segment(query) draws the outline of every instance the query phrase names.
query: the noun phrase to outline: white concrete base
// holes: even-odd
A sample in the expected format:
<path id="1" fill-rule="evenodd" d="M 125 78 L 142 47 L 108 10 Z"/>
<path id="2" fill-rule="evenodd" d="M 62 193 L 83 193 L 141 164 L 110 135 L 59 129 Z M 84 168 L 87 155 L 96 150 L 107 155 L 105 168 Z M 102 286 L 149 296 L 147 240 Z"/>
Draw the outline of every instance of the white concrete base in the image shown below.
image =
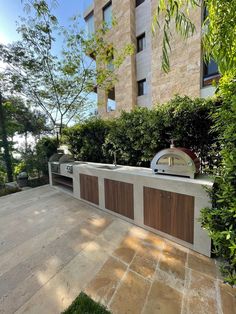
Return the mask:
<path id="1" fill-rule="evenodd" d="M 99 195 L 99 204 L 97 207 L 136 225 L 151 231 L 207 256 L 211 256 L 211 240 L 206 231 L 201 226 L 199 220 L 200 216 L 200 212 L 202 208 L 211 206 L 211 202 L 205 187 L 210 188 L 212 187 L 213 183 L 207 176 L 200 176 L 196 179 L 191 179 L 180 177 L 158 175 L 154 175 L 151 170 L 152 169 L 134 167 L 122 166 L 114 170 L 109 170 L 96 167 L 102 164 L 90 163 L 86 164 L 81 164 L 74 166 L 73 181 L 73 196 L 78 199 L 80 199 L 80 190 L 79 173 L 98 177 Z M 191 244 L 176 238 L 170 235 L 149 227 L 144 224 L 143 195 L 143 188 L 144 186 L 182 194 L 189 195 L 194 197 L 194 239 L 193 244 Z M 105 208 L 104 178 L 133 184 L 134 196 L 134 220 L 127 218 Z M 50 175 L 50 183 L 52 186 L 53 183 Z M 63 175 L 66 175 L 63 169 Z M 68 176 L 73 177 L 69 173 Z"/>

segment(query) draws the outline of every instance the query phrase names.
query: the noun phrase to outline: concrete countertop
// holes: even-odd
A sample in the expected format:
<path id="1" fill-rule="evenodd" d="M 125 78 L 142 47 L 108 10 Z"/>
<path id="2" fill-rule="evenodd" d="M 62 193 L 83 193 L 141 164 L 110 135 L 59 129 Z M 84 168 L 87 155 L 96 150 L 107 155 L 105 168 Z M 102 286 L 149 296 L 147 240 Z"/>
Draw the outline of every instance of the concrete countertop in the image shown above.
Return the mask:
<path id="1" fill-rule="evenodd" d="M 113 164 L 106 164 L 89 162 L 83 163 L 82 162 L 75 165 L 74 166 L 74 167 L 78 167 L 84 169 L 92 169 L 96 171 L 107 173 L 117 173 L 138 176 L 142 176 L 148 178 L 154 178 L 164 180 L 180 182 L 185 183 L 190 183 L 202 185 L 209 187 L 212 187 L 214 182 L 212 178 L 210 176 L 202 174 L 199 175 L 194 179 L 183 177 L 167 175 L 154 174 L 150 168 L 140 167 L 127 166 L 121 165 L 114 166 Z M 107 169 L 103 167 L 113 167 L 116 169 Z"/>

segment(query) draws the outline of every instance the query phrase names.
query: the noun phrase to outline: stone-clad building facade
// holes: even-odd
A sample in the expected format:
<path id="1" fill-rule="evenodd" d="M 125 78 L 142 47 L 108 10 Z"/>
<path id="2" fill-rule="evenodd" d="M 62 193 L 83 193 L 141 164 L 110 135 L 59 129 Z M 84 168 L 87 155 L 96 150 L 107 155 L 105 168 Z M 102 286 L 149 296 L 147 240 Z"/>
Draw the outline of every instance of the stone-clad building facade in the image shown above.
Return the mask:
<path id="1" fill-rule="evenodd" d="M 109 30 L 107 35 L 110 42 L 119 50 L 128 43 L 133 44 L 136 48 L 135 55 L 128 56 L 118 71 L 118 80 L 111 95 L 107 95 L 105 91 L 98 89 L 98 112 L 101 116 L 106 117 L 118 116 L 122 110 L 130 111 L 136 106 L 143 106 L 150 107 L 155 104 L 165 102 L 172 98 L 175 94 L 186 95 L 192 97 L 205 97 L 214 94 L 214 89 L 211 85 L 212 80 L 218 77 L 217 68 L 213 61 L 208 65 L 204 65 L 202 60 L 201 35 L 201 25 L 203 18 L 203 8 L 193 9 L 190 16 L 196 27 L 196 31 L 194 35 L 185 41 L 173 31 L 173 36 L 171 42 L 171 49 L 170 59 L 171 71 L 166 75 L 161 69 L 161 61 L 162 53 L 161 49 L 162 37 L 162 31 L 158 30 L 155 35 L 152 34 L 151 27 L 153 16 L 156 6 L 157 0 L 94 0 L 84 13 L 85 20 L 90 27 L 90 31 L 99 28 L 104 21 L 109 24 L 112 18 L 115 18 L 117 24 Z"/>

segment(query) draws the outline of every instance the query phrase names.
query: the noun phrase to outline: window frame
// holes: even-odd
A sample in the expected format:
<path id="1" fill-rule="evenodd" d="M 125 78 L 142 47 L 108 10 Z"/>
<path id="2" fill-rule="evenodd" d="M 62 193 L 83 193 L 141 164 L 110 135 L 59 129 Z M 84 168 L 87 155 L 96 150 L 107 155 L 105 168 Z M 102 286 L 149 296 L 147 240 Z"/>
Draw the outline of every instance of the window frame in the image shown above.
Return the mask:
<path id="1" fill-rule="evenodd" d="M 116 110 L 116 105 L 117 107 L 116 100 L 115 94 L 116 96 L 115 90 L 115 86 L 112 87 L 112 88 L 107 91 L 107 95 L 105 96 L 107 96 L 106 107 L 106 112 L 108 112 L 108 113 Z M 109 100 L 111 101 L 114 108 L 112 108 L 109 104 Z"/>
<path id="2" fill-rule="evenodd" d="M 145 77 L 144 79 L 137 81 L 137 85 L 138 97 L 141 96 L 143 96 L 147 94 L 147 81 Z M 140 84 L 143 84 L 141 90 L 140 88 Z M 143 85 L 146 84 L 146 86 Z"/>
<path id="3" fill-rule="evenodd" d="M 88 35 L 92 35 L 95 31 L 94 15 L 94 11 L 92 10 L 84 19 L 85 21 Z M 92 17 L 93 19 L 93 33 L 90 33 L 88 27 L 88 20 Z"/>
<path id="4" fill-rule="evenodd" d="M 103 23 L 107 24 L 106 25 L 109 29 L 112 28 L 112 0 L 108 1 L 102 9 L 103 13 Z M 105 10 L 109 8 L 110 6 L 111 8 L 111 25 L 105 21 Z"/>
<path id="5" fill-rule="evenodd" d="M 201 69 L 202 75 L 201 74 L 202 80 L 202 87 L 208 86 L 211 85 L 214 80 L 218 81 L 220 77 L 219 69 L 216 71 L 210 74 L 206 74 L 208 71 L 209 64 L 211 60 L 217 65 L 217 69 L 218 67 L 218 66 L 216 62 L 212 59 L 207 63 L 204 59 L 203 56 L 203 49 L 202 52 L 202 71 Z M 206 7 L 207 6 L 203 6 L 202 17 L 202 23 L 204 23 L 204 22 L 208 16 L 208 11 Z"/>
<path id="6" fill-rule="evenodd" d="M 146 48 L 146 34 L 144 31 L 143 33 L 138 36 L 137 35 L 136 41 L 137 39 L 137 53 L 138 53 L 142 51 Z M 142 42 L 142 48 L 140 51 L 139 46 L 139 42 L 140 40 L 144 40 Z"/>
<path id="7" fill-rule="evenodd" d="M 141 5 L 141 4 L 145 2 L 145 0 L 136 0 L 135 6 L 137 7 Z"/>

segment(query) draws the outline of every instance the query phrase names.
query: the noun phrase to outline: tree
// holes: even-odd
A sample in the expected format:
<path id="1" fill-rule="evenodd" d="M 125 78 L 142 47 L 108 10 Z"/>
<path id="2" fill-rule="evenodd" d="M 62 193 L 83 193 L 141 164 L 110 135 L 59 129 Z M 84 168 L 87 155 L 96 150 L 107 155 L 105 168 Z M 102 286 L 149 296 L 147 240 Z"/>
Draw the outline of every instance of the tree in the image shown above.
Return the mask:
<path id="1" fill-rule="evenodd" d="M 13 138 L 16 134 L 20 135 L 21 134 L 25 134 L 25 152 L 28 150 L 27 139 L 28 132 L 35 136 L 41 136 L 41 134 L 50 131 L 46 125 L 46 119 L 44 115 L 36 110 L 31 110 L 20 97 L 13 97 L 3 98 L 1 94 L 0 111 L 0 138 L 1 140 L 0 145 L 3 149 L 3 158 L 4 162 L 7 172 L 8 177 L 8 181 L 13 181 L 12 160 Z"/>
<path id="2" fill-rule="evenodd" d="M 215 174 L 215 186 L 211 194 L 212 200 L 212 208 L 203 208 L 201 219 L 202 225 L 208 232 L 213 241 L 215 254 L 223 258 L 224 262 L 221 269 L 225 277 L 225 281 L 232 285 L 236 285 L 236 174 L 236 80 L 236 16 L 235 12 L 236 0 L 205 0 L 203 4 L 208 12 L 208 16 L 203 24 L 203 47 L 206 59 L 214 59 L 218 65 L 221 76 L 222 74 L 216 95 L 222 100 L 222 105 L 213 112 L 214 124 L 213 129 L 219 132 L 219 141 L 222 148 L 220 152 L 221 158 L 221 164 Z M 171 33 L 171 21 L 174 20 L 176 30 L 185 37 L 190 36 L 194 31 L 195 27 L 189 19 L 187 15 L 188 13 L 186 9 L 189 5 L 195 7 L 203 3 L 199 0 L 159 0 L 153 26 L 154 31 L 159 24 L 158 18 L 163 15 L 164 27 L 162 68 L 167 73 L 169 69 L 169 54 L 171 47 L 170 41 Z"/>
<path id="3" fill-rule="evenodd" d="M 42 133 L 47 133 L 51 130 L 47 125 L 47 120 L 45 114 L 33 108 L 30 104 L 26 105 L 25 101 L 19 97 L 8 97 L 4 102 L 4 106 L 6 114 L 7 126 L 7 133 L 9 137 L 13 137 L 16 133 L 20 135 L 23 134 L 25 138 L 25 151 L 28 147 L 28 134 L 30 133 L 34 136 L 40 137 Z"/>
<path id="4" fill-rule="evenodd" d="M 79 22 L 77 17 L 74 17 L 71 27 L 65 28 L 60 26 L 56 17 L 51 13 L 51 9 L 45 1 L 36 1 L 26 1 L 26 7 L 29 13 L 27 19 L 22 19 L 18 31 L 22 39 L 15 43 L 8 45 L 0 45 L 0 59 L 8 66 L 5 73 L 13 91 L 21 93 L 37 106 L 42 109 L 51 122 L 52 126 L 59 125 L 61 130 L 62 126 L 66 126 L 78 112 L 82 115 L 88 108 L 90 104 L 89 95 L 94 89 L 95 85 L 99 86 L 110 85 L 115 76 L 111 70 L 106 66 L 97 66 L 94 59 L 88 57 L 88 54 L 93 54 L 99 61 L 103 61 L 103 65 L 109 63 L 114 49 L 111 44 L 104 41 L 104 35 L 107 30 L 105 26 L 91 37 L 87 38 L 85 33 L 78 28 Z M 126 46 L 121 52 L 114 52 L 115 59 L 114 62 L 117 68 L 122 63 L 126 55 L 132 52 L 131 47 Z M 62 42 L 62 49 L 60 53 L 57 52 L 56 41 Z"/>
<path id="5" fill-rule="evenodd" d="M 162 68 L 165 72 L 169 72 L 169 55 L 171 48 L 171 39 L 172 33 L 171 22 L 174 22 L 176 32 L 180 34 L 185 38 L 193 35 L 195 31 L 195 26 L 189 18 L 189 14 L 190 10 L 202 5 L 204 5 L 208 13 L 208 15 L 203 24 L 203 38 L 202 42 L 206 60 L 214 59 L 218 65 L 220 73 L 223 74 L 231 71 L 236 68 L 236 42 L 235 38 L 236 28 L 236 17 L 235 13 L 236 1 L 234 0 L 174 0 L 161 0 L 157 2 L 157 7 L 153 22 L 153 33 L 161 25 L 163 29 L 162 56 Z"/>
<path id="6" fill-rule="evenodd" d="M 3 156 L 5 163 L 7 171 L 7 177 L 9 182 L 13 181 L 12 163 L 9 148 L 9 144 L 7 136 L 6 121 L 5 111 L 3 105 L 3 100 L 1 92 L 0 93 L 0 123 L 2 142 L 3 152 Z"/>

